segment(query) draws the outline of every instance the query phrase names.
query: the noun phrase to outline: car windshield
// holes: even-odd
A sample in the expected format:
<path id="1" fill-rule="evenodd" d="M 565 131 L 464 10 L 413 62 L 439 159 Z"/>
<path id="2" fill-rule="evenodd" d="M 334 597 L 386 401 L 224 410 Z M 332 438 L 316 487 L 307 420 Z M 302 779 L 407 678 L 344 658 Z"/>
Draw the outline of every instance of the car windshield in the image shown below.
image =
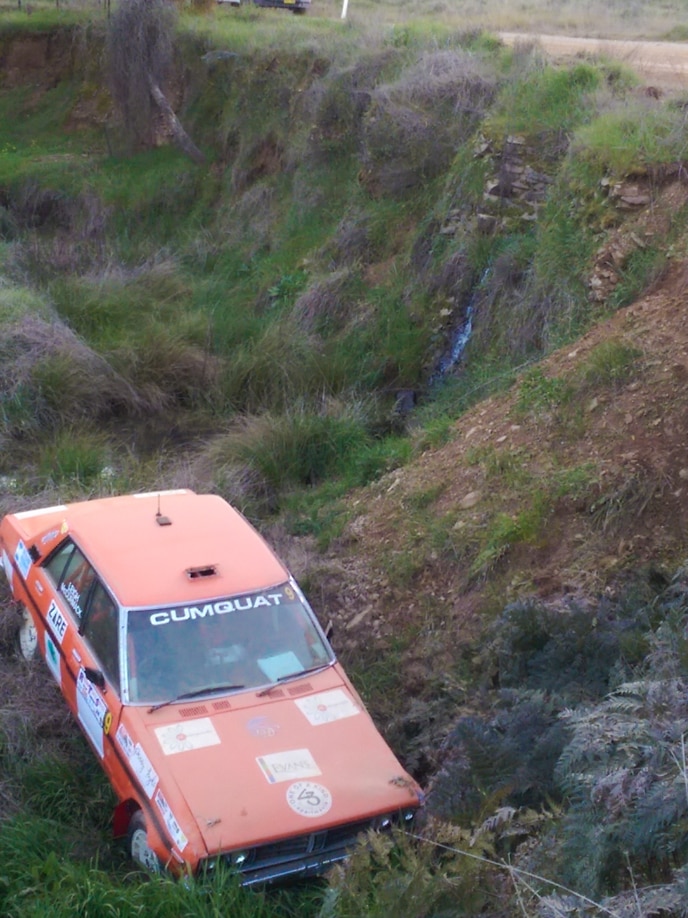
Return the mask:
<path id="1" fill-rule="evenodd" d="M 133 703 L 161 703 L 183 696 L 265 686 L 332 663 L 334 658 L 309 608 L 290 583 L 261 592 L 179 606 L 140 610 L 129 610 L 127 614 L 127 648 L 128 700 Z"/>

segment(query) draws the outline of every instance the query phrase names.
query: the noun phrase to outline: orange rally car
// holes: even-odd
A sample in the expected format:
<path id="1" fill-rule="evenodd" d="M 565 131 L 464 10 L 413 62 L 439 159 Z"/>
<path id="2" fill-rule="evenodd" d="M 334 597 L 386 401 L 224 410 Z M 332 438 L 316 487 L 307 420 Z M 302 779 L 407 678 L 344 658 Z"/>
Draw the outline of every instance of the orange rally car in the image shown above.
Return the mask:
<path id="1" fill-rule="evenodd" d="M 343 857 L 362 831 L 410 821 L 422 800 L 421 788 L 405 772 L 377 730 L 338 661 L 308 603 L 288 570 L 244 517 L 218 496 L 180 490 L 99 499 L 6 515 L 0 524 L 2 563 L 14 597 L 21 605 L 19 644 L 25 658 L 41 653 L 119 798 L 113 820 L 115 835 L 127 836 L 131 857 L 148 871 L 168 870 L 177 875 L 212 870 L 221 862 L 240 872 L 244 885 L 319 874 Z"/>

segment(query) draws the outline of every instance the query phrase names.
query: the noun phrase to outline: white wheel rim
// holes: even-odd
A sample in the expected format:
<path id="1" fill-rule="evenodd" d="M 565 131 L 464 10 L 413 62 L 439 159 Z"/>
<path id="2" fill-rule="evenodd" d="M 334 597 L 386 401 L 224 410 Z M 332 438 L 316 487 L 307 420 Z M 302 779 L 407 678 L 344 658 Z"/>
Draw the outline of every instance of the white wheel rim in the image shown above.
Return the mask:
<path id="1" fill-rule="evenodd" d="M 38 637 L 36 629 L 29 613 L 25 609 L 19 631 L 19 644 L 22 655 L 27 660 L 33 659 L 36 653 L 38 644 Z"/>
<path id="2" fill-rule="evenodd" d="M 139 828 L 134 831 L 131 838 L 131 855 L 133 860 L 142 866 L 148 871 L 154 873 L 159 872 L 159 862 L 157 857 L 148 844 L 146 833 L 144 829 Z"/>

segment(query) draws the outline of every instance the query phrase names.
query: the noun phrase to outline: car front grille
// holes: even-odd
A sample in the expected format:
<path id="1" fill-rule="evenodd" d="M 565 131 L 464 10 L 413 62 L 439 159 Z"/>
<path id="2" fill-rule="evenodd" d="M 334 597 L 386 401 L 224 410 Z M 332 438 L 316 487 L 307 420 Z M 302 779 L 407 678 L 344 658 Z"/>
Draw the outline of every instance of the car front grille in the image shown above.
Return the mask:
<path id="1" fill-rule="evenodd" d="M 223 854 L 220 860 L 230 869 L 238 871 L 243 885 L 271 882 L 292 877 L 306 877 L 319 875 L 336 862 L 343 860 L 365 832 L 381 827 L 390 828 L 392 824 L 398 824 L 412 818 L 409 812 L 362 820 L 303 835 L 289 837 L 278 841 L 245 849 L 240 852 L 230 852 Z"/>

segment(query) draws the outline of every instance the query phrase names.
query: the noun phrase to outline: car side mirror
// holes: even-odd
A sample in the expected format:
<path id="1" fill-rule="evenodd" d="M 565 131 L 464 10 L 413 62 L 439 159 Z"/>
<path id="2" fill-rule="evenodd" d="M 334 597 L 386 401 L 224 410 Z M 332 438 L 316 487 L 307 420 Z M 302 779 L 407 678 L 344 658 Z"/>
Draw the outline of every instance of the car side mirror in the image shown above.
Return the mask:
<path id="1" fill-rule="evenodd" d="M 324 632 L 327 639 L 331 641 L 334 635 L 334 623 L 330 619 L 325 628 Z"/>
<path id="2" fill-rule="evenodd" d="M 101 670 L 86 666 L 84 672 L 87 679 L 99 689 L 104 690 L 106 684 L 104 675 Z"/>

